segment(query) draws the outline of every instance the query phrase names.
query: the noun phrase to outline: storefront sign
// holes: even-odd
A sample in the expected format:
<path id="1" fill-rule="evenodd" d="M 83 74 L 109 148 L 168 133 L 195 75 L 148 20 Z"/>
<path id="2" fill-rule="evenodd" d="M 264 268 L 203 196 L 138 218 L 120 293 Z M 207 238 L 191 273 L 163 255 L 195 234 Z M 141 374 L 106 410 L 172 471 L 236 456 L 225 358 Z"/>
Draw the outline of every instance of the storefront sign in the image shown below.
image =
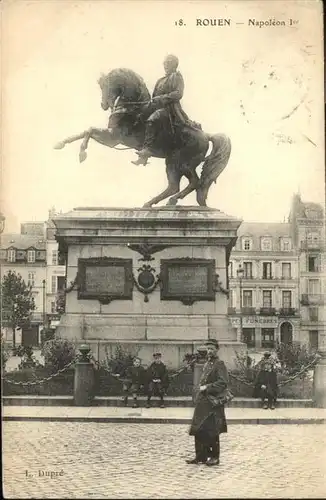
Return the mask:
<path id="1" fill-rule="evenodd" d="M 264 316 L 243 316 L 242 321 L 242 326 L 245 327 L 252 327 L 250 328 L 259 327 L 275 328 L 279 325 L 279 321 L 278 317 L 270 316 L 272 317 Z M 230 318 L 232 326 L 236 327 L 240 326 L 240 317 L 236 317 L 238 318 Z"/>

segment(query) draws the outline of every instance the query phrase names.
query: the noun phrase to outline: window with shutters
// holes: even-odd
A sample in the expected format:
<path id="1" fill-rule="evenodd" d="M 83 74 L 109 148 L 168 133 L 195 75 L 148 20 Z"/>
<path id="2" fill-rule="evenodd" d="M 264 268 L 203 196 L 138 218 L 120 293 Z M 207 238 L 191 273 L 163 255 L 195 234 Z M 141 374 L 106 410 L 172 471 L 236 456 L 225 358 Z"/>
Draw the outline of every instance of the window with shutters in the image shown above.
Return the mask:
<path id="1" fill-rule="evenodd" d="M 245 307 L 252 307 L 253 302 L 252 300 L 253 296 L 252 294 L 252 290 L 243 290 L 243 295 L 242 306 Z"/>
<path id="2" fill-rule="evenodd" d="M 285 309 L 290 309 L 292 306 L 292 292 L 290 291 L 282 291 L 282 308 Z"/>
<path id="3" fill-rule="evenodd" d="M 7 258 L 8 262 L 15 262 L 16 260 L 16 250 L 14 249 L 10 249 L 8 250 L 8 254 Z"/>
<path id="4" fill-rule="evenodd" d="M 263 308 L 271 308 L 272 306 L 272 291 L 270 290 L 263 290 Z"/>
<path id="5" fill-rule="evenodd" d="M 28 275 L 28 286 L 34 287 L 35 285 L 35 273 L 31 272 L 29 272 Z"/>
<path id="6" fill-rule="evenodd" d="M 263 262 L 263 279 L 271 279 L 272 277 L 272 263 L 270 262 Z"/>
<path id="7" fill-rule="evenodd" d="M 282 263 L 282 279 L 291 279 L 291 263 Z"/>
<path id="8" fill-rule="evenodd" d="M 244 262 L 243 264 L 244 274 L 244 278 L 252 278 L 252 262 Z"/>
<path id="9" fill-rule="evenodd" d="M 57 292 L 57 276 L 52 276 L 51 279 L 51 293 L 53 294 Z"/>
<path id="10" fill-rule="evenodd" d="M 27 262 L 29 263 L 33 263 L 35 262 L 35 258 L 36 254 L 35 250 L 28 250 L 27 253 Z"/>

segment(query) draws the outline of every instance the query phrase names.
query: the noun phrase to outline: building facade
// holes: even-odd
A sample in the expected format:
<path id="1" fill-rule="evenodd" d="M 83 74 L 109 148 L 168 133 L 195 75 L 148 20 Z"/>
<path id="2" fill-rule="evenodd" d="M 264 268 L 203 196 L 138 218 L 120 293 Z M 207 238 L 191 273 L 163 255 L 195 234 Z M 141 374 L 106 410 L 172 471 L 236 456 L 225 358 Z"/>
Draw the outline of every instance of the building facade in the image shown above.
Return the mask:
<path id="1" fill-rule="evenodd" d="M 300 194 L 293 195 L 288 223 L 244 223 L 239 227 L 237 243 L 231 254 L 229 269 L 229 304 L 228 313 L 231 324 L 237 331 L 238 340 L 242 339 L 250 348 L 261 349 L 273 348 L 277 342 L 289 343 L 296 342 L 307 345 L 314 349 L 318 349 L 320 333 L 325 331 L 326 323 L 325 302 L 326 288 L 325 220 L 323 206 L 313 203 L 302 202 Z"/>
<path id="2" fill-rule="evenodd" d="M 47 260 L 46 283 L 46 301 L 47 321 L 48 327 L 55 329 L 59 322 L 60 317 L 57 311 L 57 294 L 59 290 L 65 287 L 66 266 L 60 259 L 58 251 L 58 244 L 55 238 L 55 227 L 52 221 L 52 217 L 56 216 L 56 212 L 53 207 L 49 212 L 49 217 L 46 226 L 46 244 Z"/>
<path id="3" fill-rule="evenodd" d="M 299 266 L 299 285 L 301 320 L 301 341 L 318 349 L 320 333 L 325 331 L 326 323 L 325 307 L 326 285 L 325 239 L 325 223 L 323 207 L 315 203 L 307 203 L 302 201 L 299 194 L 293 196 L 291 211 L 289 219 L 292 229 L 293 240 L 298 250 Z"/>
<path id="4" fill-rule="evenodd" d="M 40 332 L 43 324 L 45 313 L 45 293 L 46 271 L 46 243 L 44 234 L 23 234 L 14 233 L 10 234 L 2 234 L 1 241 L 0 257 L 1 265 L 1 280 L 6 275 L 9 270 L 21 275 L 26 284 L 31 286 L 35 304 L 35 309 L 31 315 L 31 327 L 16 331 L 16 344 L 34 345 L 38 345 L 40 341 Z M 9 343 L 12 339 L 13 333 L 5 320 L 2 323 L 2 332 Z"/>
<path id="5" fill-rule="evenodd" d="M 286 223 L 244 223 L 239 227 L 237 243 L 231 254 L 229 269 L 229 316 L 232 326 L 237 329 L 237 338 L 247 343 L 248 347 L 265 349 L 274 347 L 277 341 L 287 343 L 300 340 L 299 282 L 298 255 L 293 243 L 291 233 L 291 225 Z M 239 275 L 239 268 L 243 270 Z"/>
<path id="6" fill-rule="evenodd" d="M 31 327 L 16 331 L 16 345 L 20 344 L 38 346 L 41 341 L 41 333 L 43 326 L 55 329 L 60 319 L 56 309 L 56 303 L 57 291 L 65 286 L 65 277 L 66 269 L 60 260 L 58 254 L 58 244 L 55 239 L 55 229 L 51 219 L 55 214 L 55 209 L 50 209 L 48 221 L 44 222 L 25 222 L 21 224 L 20 233 L 2 234 L 0 255 L 1 263 L 1 279 L 10 270 L 22 276 L 26 284 L 31 285 L 35 304 L 35 309 L 32 314 Z M 10 327 L 3 319 L 2 324 L 2 332 L 8 343 L 12 341 L 13 335 Z"/>

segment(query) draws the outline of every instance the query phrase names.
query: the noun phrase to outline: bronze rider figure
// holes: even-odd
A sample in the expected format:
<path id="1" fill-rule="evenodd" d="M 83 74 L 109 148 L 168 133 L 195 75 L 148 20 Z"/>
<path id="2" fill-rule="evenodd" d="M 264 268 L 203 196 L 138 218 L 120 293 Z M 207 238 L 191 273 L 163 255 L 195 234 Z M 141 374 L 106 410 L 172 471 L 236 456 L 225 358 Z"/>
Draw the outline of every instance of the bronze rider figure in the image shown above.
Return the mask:
<path id="1" fill-rule="evenodd" d="M 153 154 L 151 150 L 158 128 L 163 119 L 169 119 L 173 133 L 174 123 L 186 124 L 191 122 L 182 108 L 180 102 L 183 96 L 184 88 L 184 81 L 181 73 L 177 70 L 179 62 L 178 58 L 174 55 L 168 55 L 164 60 L 164 64 L 165 75 L 158 80 L 155 86 L 149 108 L 150 115 L 147 119 L 146 123 L 145 138 L 142 151 L 137 152 L 139 159 L 131 162 L 136 165 L 146 165 L 149 157 Z M 194 125 L 200 128 L 197 124 L 191 123 Z"/>

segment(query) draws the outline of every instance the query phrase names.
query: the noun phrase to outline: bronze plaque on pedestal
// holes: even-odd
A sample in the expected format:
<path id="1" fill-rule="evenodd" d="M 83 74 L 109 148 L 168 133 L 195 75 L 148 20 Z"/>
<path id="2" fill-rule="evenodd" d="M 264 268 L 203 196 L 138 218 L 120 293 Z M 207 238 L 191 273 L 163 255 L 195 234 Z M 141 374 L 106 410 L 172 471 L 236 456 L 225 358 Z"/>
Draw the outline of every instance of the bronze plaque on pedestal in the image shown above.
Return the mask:
<path id="1" fill-rule="evenodd" d="M 183 259 L 163 259 L 161 262 L 161 300 L 179 300 L 185 303 L 190 304 L 199 300 L 215 300 L 215 263 L 214 259 L 196 259 L 187 258 Z"/>
<path id="2" fill-rule="evenodd" d="M 113 300 L 131 300 L 133 284 L 132 275 L 132 259 L 106 258 L 79 258 L 78 263 L 79 289 L 78 299 L 98 299 L 104 303 Z"/>

